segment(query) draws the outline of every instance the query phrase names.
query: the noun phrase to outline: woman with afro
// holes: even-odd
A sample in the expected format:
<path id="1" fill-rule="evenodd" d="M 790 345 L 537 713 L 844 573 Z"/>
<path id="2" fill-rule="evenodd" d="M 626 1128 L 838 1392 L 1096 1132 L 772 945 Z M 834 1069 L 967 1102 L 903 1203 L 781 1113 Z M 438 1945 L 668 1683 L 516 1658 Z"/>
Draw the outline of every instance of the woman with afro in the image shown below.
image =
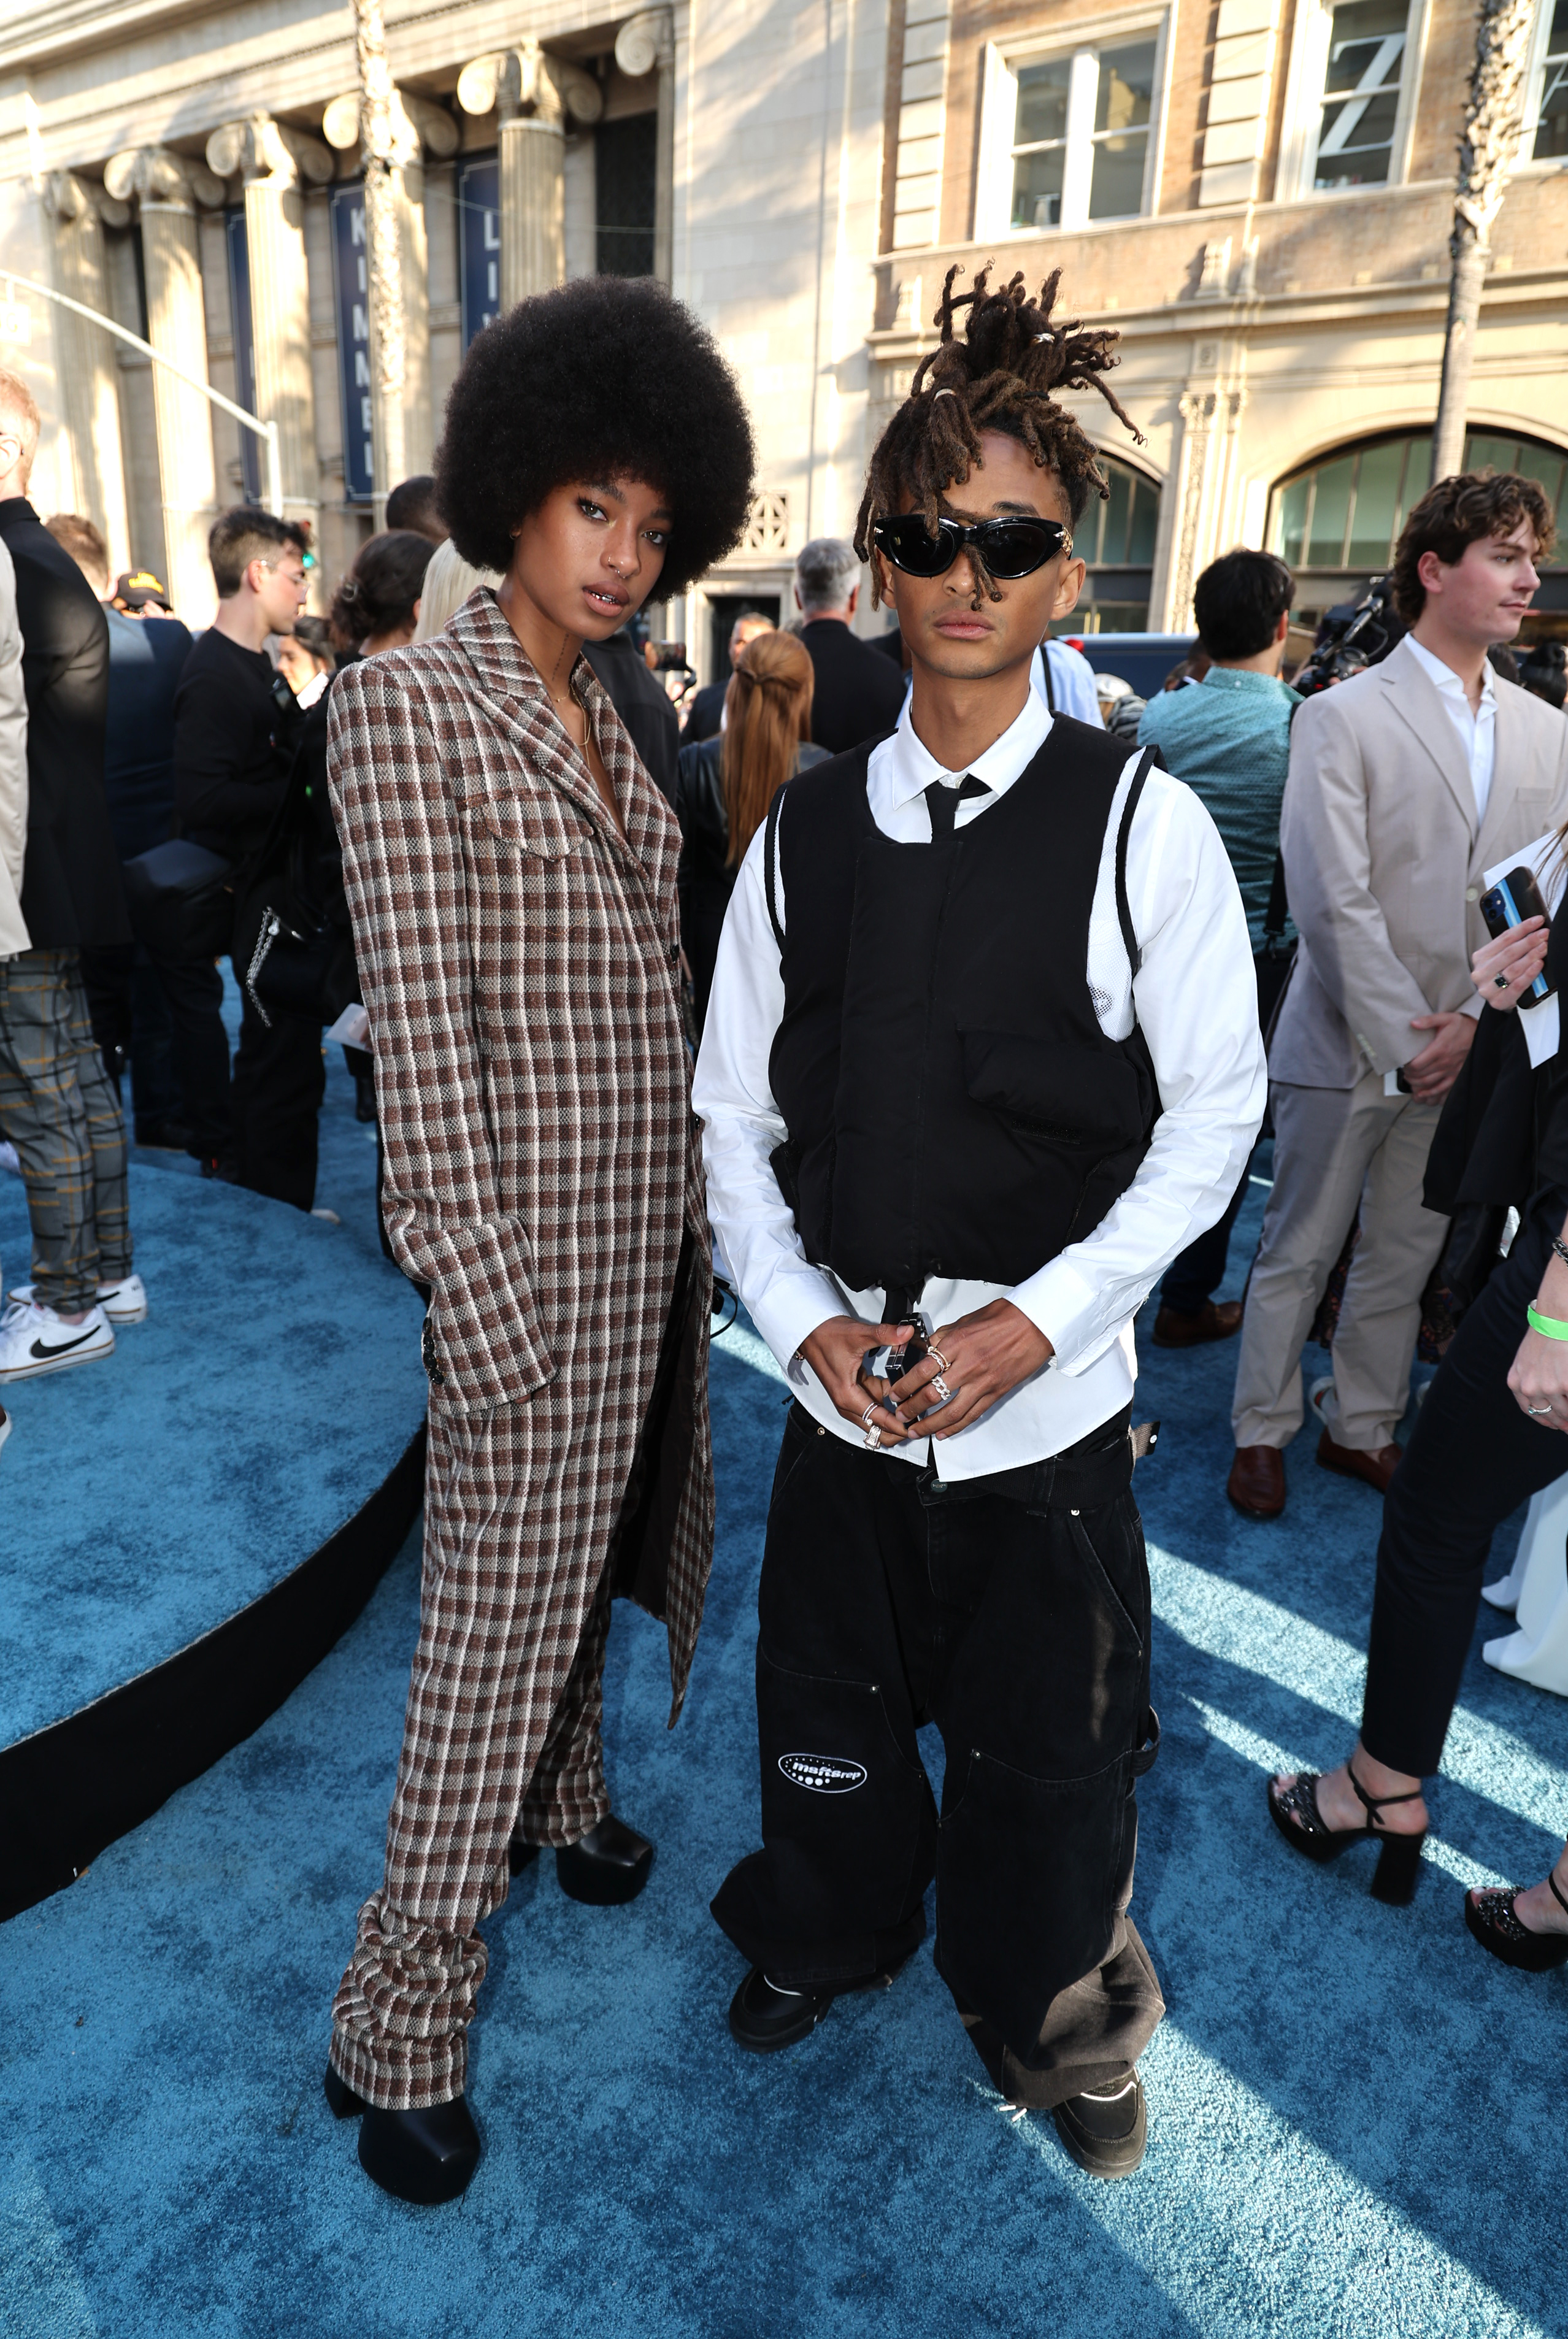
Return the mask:
<path id="1" fill-rule="evenodd" d="M 335 2000 L 327 2095 L 339 2117 L 361 2115 L 360 2163 L 387 2191 L 427 2203 L 462 2192 L 480 2151 L 465 2098 L 467 2029 L 487 1965 L 479 1925 L 507 1896 L 508 1874 L 551 1845 L 565 1890 L 588 1902 L 629 1900 L 646 1882 L 654 1848 L 612 1815 L 601 1746 L 602 1674 L 612 1595 L 626 1593 L 668 1624 L 675 1720 L 685 1694 L 711 1556 L 713 1497 L 705 1379 L 710 1275 L 678 991 L 677 825 L 583 655 L 650 600 L 681 593 L 737 542 L 748 509 L 754 447 L 737 387 L 709 336 L 656 282 L 601 276 L 527 301 L 476 340 L 449 398 L 438 476 L 439 503 L 462 559 L 501 578 L 474 591 L 439 635 L 350 667 L 332 691 L 329 771 L 372 1043 L 385 1156 L 385 1223 L 399 1265 L 430 1293 L 422 1341 L 429 1393 L 421 1615 L 381 1884 L 360 1910 L 354 1950 Z"/>
<path id="2" fill-rule="evenodd" d="M 1056 320 L 1054 277 L 1032 298 L 1021 277 L 992 290 L 983 271 L 963 294 L 947 279 L 932 350 L 873 452 L 857 538 L 878 597 L 896 608 L 913 680 L 897 730 L 791 779 L 745 854 L 723 932 L 695 1091 L 704 1124 L 710 1216 L 746 1308 L 794 1384 L 766 1527 L 756 1662 L 763 1847 L 731 1870 L 712 1910 L 748 1966 L 729 2009 L 736 2043 L 761 2054 L 805 2039 L 842 1991 L 887 1985 L 923 1936 L 925 1891 L 936 1883 L 936 1962 L 981 2061 L 1006 2100 L 1051 2113 L 1069 2153 L 1102 2177 L 1128 2176 L 1143 2157 L 1148 2123 L 1136 2065 L 1164 2009 L 1156 1974 L 1130 1919 L 1138 1777 L 1154 1759 L 1148 1567 L 1132 1484 L 1133 1316 L 1174 1255 L 1224 1211 L 1254 1140 L 1265 1093 L 1250 947 L 1235 877 L 1198 798 L 1102 729 L 1050 712 L 1030 683 L 1036 646 L 1074 604 L 1085 573 L 1071 539 L 1090 497 L 1108 491 L 1093 443 L 1059 393 L 1105 388 L 1114 338 Z M 932 1721 L 947 1748 L 940 1825 L 916 1732 Z"/>

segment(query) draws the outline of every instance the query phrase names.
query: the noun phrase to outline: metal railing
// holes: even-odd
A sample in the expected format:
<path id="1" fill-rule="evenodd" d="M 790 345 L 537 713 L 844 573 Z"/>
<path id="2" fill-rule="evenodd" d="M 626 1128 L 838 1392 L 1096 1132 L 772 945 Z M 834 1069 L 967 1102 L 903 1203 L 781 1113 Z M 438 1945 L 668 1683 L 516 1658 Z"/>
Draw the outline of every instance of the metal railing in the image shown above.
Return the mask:
<path id="1" fill-rule="evenodd" d="M 15 287 L 23 287 L 104 329 L 167 370 L 260 438 L 266 447 L 267 489 L 266 508 L 281 518 L 282 507 L 279 429 L 276 421 L 264 422 L 198 378 L 118 321 L 31 278 L 0 269 L 0 281 L 7 289 L 7 297 L 15 300 Z"/>

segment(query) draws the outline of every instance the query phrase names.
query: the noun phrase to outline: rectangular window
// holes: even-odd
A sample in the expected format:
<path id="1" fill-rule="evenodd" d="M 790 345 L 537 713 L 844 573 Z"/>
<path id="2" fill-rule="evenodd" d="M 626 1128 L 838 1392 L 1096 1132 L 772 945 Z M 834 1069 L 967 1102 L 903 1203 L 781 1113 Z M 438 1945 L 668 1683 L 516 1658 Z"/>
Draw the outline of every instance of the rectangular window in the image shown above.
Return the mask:
<path id="1" fill-rule="evenodd" d="M 236 401 L 253 414 L 257 412 L 254 349 L 246 219 L 242 205 L 225 209 L 223 218 L 229 271 Z M 245 502 L 261 503 L 261 447 L 255 433 L 237 425 Z"/>
<path id="2" fill-rule="evenodd" d="M 1313 184 L 1318 192 L 1388 183 L 1408 44 L 1408 0 L 1341 0 L 1331 11 Z"/>
<path id="3" fill-rule="evenodd" d="M 598 273 L 631 276 L 653 274 L 656 184 L 656 113 L 647 113 L 598 123 L 594 131 L 597 220 L 597 265 Z"/>
<path id="4" fill-rule="evenodd" d="M 1526 136 L 1525 153 L 1537 162 L 1568 157 L 1568 0 L 1542 0 L 1541 15 L 1545 26 L 1543 45 L 1533 77 L 1533 85 L 1526 118 L 1533 132 Z"/>
<path id="5" fill-rule="evenodd" d="M 1010 224 L 1013 231 L 1042 231 L 1095 221 L 1138 216 L 1145 207 L 1159 42 L 1153 32 L 1123 43 L 1011 65 L 1004 70 L 1014 91 L 1010 149 L 1011 185 Z"/>

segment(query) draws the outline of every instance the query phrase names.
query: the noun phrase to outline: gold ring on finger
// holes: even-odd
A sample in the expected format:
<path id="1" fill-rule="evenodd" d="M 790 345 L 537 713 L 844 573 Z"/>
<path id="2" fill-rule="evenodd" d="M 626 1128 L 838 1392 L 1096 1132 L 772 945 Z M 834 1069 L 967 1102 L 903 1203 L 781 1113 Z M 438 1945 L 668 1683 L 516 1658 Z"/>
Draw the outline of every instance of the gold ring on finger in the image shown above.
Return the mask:
<path id="1" fill-rule="evenodd" d="M 930 1357 L 938 1367 L 939 1374 L 944 1374 L 951 1369 L 949 1361 L 937 1347 L 932 1346 L 928 1348 L 927 1353 Z"/>

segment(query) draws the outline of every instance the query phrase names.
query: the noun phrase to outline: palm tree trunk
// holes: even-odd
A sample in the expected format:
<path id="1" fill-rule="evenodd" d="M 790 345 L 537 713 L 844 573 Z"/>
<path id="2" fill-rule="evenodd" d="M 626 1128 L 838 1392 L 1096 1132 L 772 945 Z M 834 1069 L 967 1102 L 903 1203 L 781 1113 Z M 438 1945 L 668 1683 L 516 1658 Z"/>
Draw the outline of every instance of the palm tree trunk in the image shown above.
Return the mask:
<path id="1" fill-rule="evenodd" d="M 1437 416 L 1433 433 L 1431 481 L 1458 473 L 1463 460 L 1469 387 L 1492 226 L 1500 209 L 1518 152 L 1534 0 L 1480 0 L 1475 57 L 1470 78 L 1456 183 L 1454 223 L 1450 237 L 1451 281 Z"/>
<path id="2" fill-rule="evenodd" d="M 399 160 L 395 141 L 392 82 L 387 58 L 381 0 L 353 0 L 360 86 L 372 400 L 373 524 L 378 532 L 385 527 L 386 498 L 405 475 L 404 429 L 406 353 L 396 178 Z"/>

